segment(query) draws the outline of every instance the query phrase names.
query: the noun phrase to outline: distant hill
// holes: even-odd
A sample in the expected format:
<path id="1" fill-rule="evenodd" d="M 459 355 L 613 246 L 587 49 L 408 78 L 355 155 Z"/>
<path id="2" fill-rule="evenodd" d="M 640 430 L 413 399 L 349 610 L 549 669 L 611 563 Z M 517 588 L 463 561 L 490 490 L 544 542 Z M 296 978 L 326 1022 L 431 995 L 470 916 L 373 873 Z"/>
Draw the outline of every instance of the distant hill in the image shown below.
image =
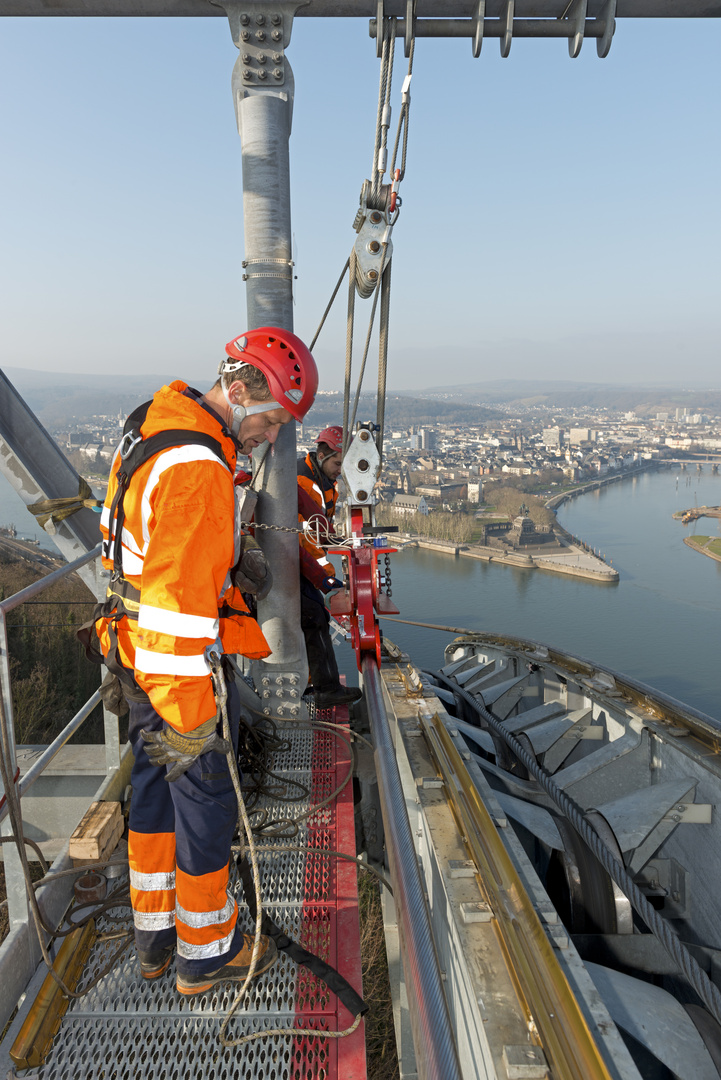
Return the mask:
<path id="1" fill-rule="evenodd" d="M 431 387 L 419 392 L 419 396 L 450 402 L 454 400 L 504 406 L 504 408 L 541 406 L 562 409 L 577 408 L 585 406 L 616 411 L 635 411 L 639 416 L 654 415 L 659 411 L 672 411 L 678 408 L 686 408 L 715 415 L 721 413 L 721 388 L 716 387 L 688 389 L 679 384 L 650 388 L 646 385 L 620 385 L 566 381 L 530 380 L 490 380 L 482 383 L 478 382 L 439 387 Z"/>
<path id="2" fill-rule="evenodd" d="M 45 426 L 51 429 L 65 427 L 84 417 L 122 413 L 126 415 L 148 398 L 167 380 L 163 376 L 154 374 L 140 375 L 90 375 L 50 373 L 7 367 L 2 370 Z M 460 399 L 444 402 L 431 398 L 420 398 L 394 393 L 387 396 L 386 417 L 388 425 L 404 427 L 426 423 L 473 424 L 500 415 L 492 409 L 471 404 Z M 342 394 L 321 394 L 306 418 L 309 425 L 324 425 L 342 421 L 343 403 Z M 376 417 L 375 396 L 362 395 L 357 419 L 365 421 Z M 208 381 L 185 376 L 188 382 L 204 392 L 210 387 Z"/>
<path id="3" fill-rule="evenodd" d="M 396 427 L 431 423 L 472 424 L 496 418 L 516 408 L 540 407 L 568 411 L 585 406 L 616 411 L 634 411 L 640 416 L 653 416 L 658 412 L 686 408 L 714 415 L 721 414 L 721 388 L 688 389 L 679 384 L 653 387 L 565 381 L 507 379 L 414 389 L 413 393 L 397 391 L 388 394 L 386 409 L 387 423 Z M 92 415 L 128 413 L 167 381 L 167 376 L 149 373 L 144 375 L 104 374 L 89 375 L 50 373 L 9 367 L 2 369 L 46 427 L 53 428 L 68 426 L 76 419 Z M 308 417 L 310 425 L 337 423 L 342 417 L 342 394 L 320 394 Z M 376 409 L 374 395 L 362 396 L 358 419 L 375 419 Z M 195 378 L 189 373 L 179 375 L 203 392 L 210 386 L 209 378 Z"/>
<path id="4" fill-rule="evenodd" d="M 412 425 L 435 424 L 477 424 L 501 416 L 500 411 L 459 400 L 444 401 L 433 398 L 413 397 L 396 393 L 387 393 L 385 410 L 386 427 L 406 428 Z M 333 395 L 325 394 L 318 397 L 307 418 L 309 425 L 323 425 L 341 422 L 343 413 L 343 397 L 341 393 Z M 361 395 L 356 419 L 360 421 L 376 420 L 376 402 L 375 395 Z"/>
<path id="5" fill-rule="evenodd" d="M 114 374 L 111 379 L 107 373 L 93 375 L 52 373 L 18 368 L 4 367 L 3 372 L 45 426 L 51 428 L 67 426 L 75 419 L 94 415 L 117 414 L 120 410 L 125 416 L 168 380 L 162 376 L 152 374 L 142 375 Z"/>

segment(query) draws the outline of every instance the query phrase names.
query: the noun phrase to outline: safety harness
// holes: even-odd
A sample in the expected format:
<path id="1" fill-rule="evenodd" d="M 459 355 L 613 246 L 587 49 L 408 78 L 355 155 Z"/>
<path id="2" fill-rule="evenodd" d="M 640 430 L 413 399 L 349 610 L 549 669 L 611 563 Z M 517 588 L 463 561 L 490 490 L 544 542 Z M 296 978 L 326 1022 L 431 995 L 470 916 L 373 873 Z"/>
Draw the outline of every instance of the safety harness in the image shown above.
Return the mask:
<path id="1" fill-rule="evenodd" d="M 318 486 L 321 492 L 323 501 L 323 509 L 326 517 L 330 520 L 334 516 L 335 505 L 333 499 L 334 487 L 322 471 L 315 452 L 311 451 L 304 462 L 300 463 L 298 467 L 298 475 L 309 479 Z"/>
<path id="2" fill-rule="evenodd" d="M 96 606 L 90 620 L 77 630 L 77 637 L 83 645 L 88 659 L 97 664 L 106 666 L 109 672 L 119 680 L 125 697 L 135 702 L 146 702 L 150 699 L 137 683 L 132 671 L 123 665 L 118 652 L 117 624 L 124 617 L 137 623 L 141 597 L 140 591 L 124 577 L 122 565 L 122 533 L 125 517 L 124 501 L 131 481 L 137 470 L 151 458 L 165 450 L 182 445 L 195 445 L 207 447 L 232 473 L 233 469 L 227 460 L 220 442 L 208 434 L 188 429 L 168 429 L 144 438 L 141 429 L 151 405 L 152 399 L 137 407 L 126 420 L 118 452 L 122 461 L 116 473 L 117 488 L 109 509 L 108 538 L 103 545 L 103 556 L 114 564 L 105 600 Z M 107 707 L 113 712 L 124 711 L 121 695 L 113 678 L 108 676 L 100 690 Z M 107 656 L 100 650 L 95 623 L 102 618 L 106 619 L 110 646 Z M 220 617 L 245 614 L 225 605 L 219 612 Z M 189 388 L 188 395 L 200 399 L 199 392 Z"/>

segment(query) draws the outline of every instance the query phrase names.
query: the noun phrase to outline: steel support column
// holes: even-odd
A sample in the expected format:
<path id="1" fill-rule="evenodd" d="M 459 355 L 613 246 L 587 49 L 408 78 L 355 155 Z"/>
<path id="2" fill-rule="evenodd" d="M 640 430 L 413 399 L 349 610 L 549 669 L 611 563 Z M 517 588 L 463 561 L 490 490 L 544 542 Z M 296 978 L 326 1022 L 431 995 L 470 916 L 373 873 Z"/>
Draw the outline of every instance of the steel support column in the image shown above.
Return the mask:
<path id="1" fill-rule="evenodd" d="M 247 292 L 247 328 L 271 325 L 293 330 L 289 139 L 291 130 L 294 85 L 292 72 L 284 54 L 297 4 L 282 1 L 278 3 L 225 3 L 232 35 L 240 53 L 233 72 L 232 85 L 242 156 L 245 257 L 243 263 Z M 298 538 L 294 532 L 259 531 L 258 540 L 270 564 L 275 584 L 268 597 L 258 605 L 260 623 L 273 655 L 260 665 L 262 671 L 271 668 L 292 678 L 296 700 L 307 682 L 307 663 L 300 619 Z M 294 423 L 283 427 L 276 442 L 253 466 L 261 481 L 255 521 L 270 526 L 297 527 L 296 439 Z M 289 691 L 284 678 L 272 700 L 276 710 Z"/>

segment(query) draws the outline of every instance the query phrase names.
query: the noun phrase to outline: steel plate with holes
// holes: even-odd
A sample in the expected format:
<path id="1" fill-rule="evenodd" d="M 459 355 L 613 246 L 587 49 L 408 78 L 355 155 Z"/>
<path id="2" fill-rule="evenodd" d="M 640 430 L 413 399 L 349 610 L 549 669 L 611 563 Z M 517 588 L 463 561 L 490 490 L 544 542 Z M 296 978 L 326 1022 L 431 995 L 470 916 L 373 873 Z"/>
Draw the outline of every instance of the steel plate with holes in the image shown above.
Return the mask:
<path id="1" fill-rule="evenodd" d="M 363 1024 L 351 1037 L 324 1041 L 303 1035 L 269 1036 L 226 1050 L 218 1042 L 219 1029 L 237 993 L 237 986 L 228 982 L 196 997 L 183 997 L 176 992 L 174 964 L 158 981 L 143 981 L 135 952 L 131 947 L 116 967 L 83 997 L 70 1004 L 44 1066 L 32 1074 L 42 1080 L 181 1080 L 229 1080 L 245 1076 L 258 1080 L 300 1080 L 366 1073 Z M 257 841 L 276 850 L 260 853 L 264 909 L 288 935 L 341 971 L 358 992 L 362 992 L 355 866 L 328 855 L 286 851 L 288 845 L 355 854 L 352 784 L 348 784 L 336 799 L 293 826 L 290 822 L 330 796 L 348 774 L 351 759 L 347 745 L 330 732 L 280 726 L 291 747 L 273 759 L 274 784 L 282 797 L 298 793 L 286 780 L 302 783 L 311 795 L 292 803 L 263 798 L 254 809 L 253 820 L 259 822 L 262 812 L 282 824 L 287 838 L 273 838 L 271 827 Z M 270 1029 L 309 1029 L 344 1030 L 353 1019 L 322 982 L 282 953 L 274 969 L 254 980 L 227 1033 L 231 1039 Z M 78 988 L 91 984 L 118 945 L 115 940 L 95 944 Z M 1 1065 L 46 973 L 40 969 L 4 1044 Z M 99 934 L 118 929 L 117 918 L 130 925 L 130 909 L 119 907 L 98 921 Z M 255 930 L 235 872 L 231 884 L 238 897 L 241 923 L 248 932 Z"/>

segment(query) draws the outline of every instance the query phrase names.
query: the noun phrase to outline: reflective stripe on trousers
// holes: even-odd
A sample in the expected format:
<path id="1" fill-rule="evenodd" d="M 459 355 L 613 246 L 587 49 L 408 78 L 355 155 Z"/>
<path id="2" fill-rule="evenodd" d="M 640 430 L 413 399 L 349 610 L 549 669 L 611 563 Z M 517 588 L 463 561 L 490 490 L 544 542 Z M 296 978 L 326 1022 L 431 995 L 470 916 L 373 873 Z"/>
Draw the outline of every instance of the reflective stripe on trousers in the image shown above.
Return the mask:
<path id="1" fill-rule="evenodd" d="M 237 805 L 225 755 L 213 752 L 198 758 L 184 775 L 170 785 L 165 780 L 166 768 L 152 765 L 143 747 L 140 730 L 162 730 L 163 721 L 150 704 L 130 702 L 129 737 L 134 754 L 129 839 L 129 853 L 136 945 L 142 952 L 152 952 L 177 943 L 177 970 L 190 974 L 205 974 L 226 964 L 243 946 L 242 934 L 237 928 L 237 904 L 228 891 L 230 848 L 237 820 Z M 234 745 L 238 737 L 238 696 L 234 686 L 230 683 L 228 702 Z"/>

